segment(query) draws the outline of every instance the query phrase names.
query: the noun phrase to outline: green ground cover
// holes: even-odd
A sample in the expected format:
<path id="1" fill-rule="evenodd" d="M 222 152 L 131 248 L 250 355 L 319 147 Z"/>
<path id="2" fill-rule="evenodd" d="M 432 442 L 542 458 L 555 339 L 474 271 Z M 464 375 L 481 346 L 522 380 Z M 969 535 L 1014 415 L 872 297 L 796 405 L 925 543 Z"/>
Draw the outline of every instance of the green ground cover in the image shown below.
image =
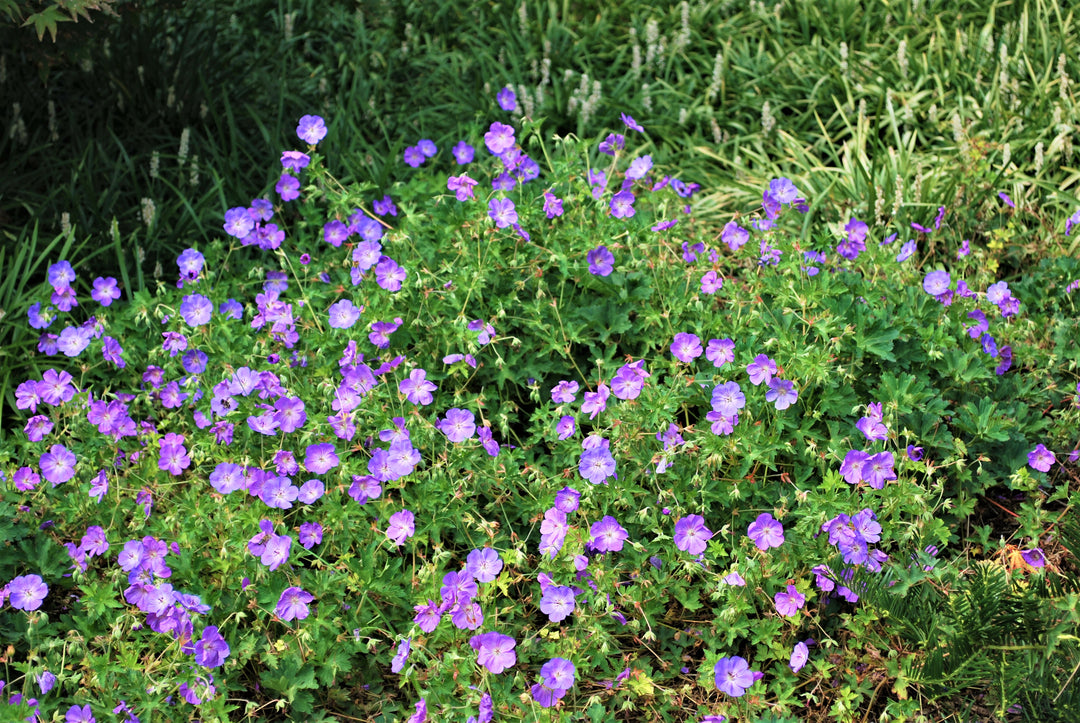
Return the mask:
<path id="1" fill-rule="evenodd" d="M 466 720 L 1075 720 L 1080 713 L 1076 512 L 1080 437 L 1080 253 L 1073 153 L 1075 19 L 1063 3 L 622 3 L 282 3 L 112 3 L 116 15 L 59 24 L 55 43 L 28 28 L 2 27 L 0 87 L 12 99 L 0 147 L 8 172 L 0 182 L 0 508 L 2 698 L 18 718 L 96 720 Z"/>

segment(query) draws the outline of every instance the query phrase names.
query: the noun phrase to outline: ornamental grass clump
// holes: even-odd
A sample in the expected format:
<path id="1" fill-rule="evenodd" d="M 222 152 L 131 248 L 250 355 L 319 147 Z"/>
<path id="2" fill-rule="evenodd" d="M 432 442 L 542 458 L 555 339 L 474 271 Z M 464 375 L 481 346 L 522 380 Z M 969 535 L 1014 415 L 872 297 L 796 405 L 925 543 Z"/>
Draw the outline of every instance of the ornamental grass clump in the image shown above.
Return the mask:
<path id="1" fill-rule="evenodd" d="M 179 254 L 176 281 L 114 306 L 113 283 L 95 284 L 95 305 L 71 293 L 71 265 L 57 262 L 30 318 L 53 368 L 18 385 L 17 406 L 28 414 L 24 437 L 0 459 L 8 547 L 0 625 L 13 646 L 2 700 L 19 716 L 127 716 L 127 720 L 265 718 L 424 720 L 600 720 L 625 715 L 686 720 L 752 719 L 767 712 L 850 721 L 876 710 L 900 720 L 918 715 L 920 668 L 936 640 L 896 648 L 876 610 L 894 596 L 935 587 L 954 569 L 940 553 L 935 564 L 910 564 L 927 546 L 980 558 L 1022 580 L 1048 580 L 1070 564 L 1052 519 L 1075 501 L 1064 463 L 1079 415 L 1060 391 L 1070 372 L 1050 364 L 1037 324 L 1022 321 L 1040 305 L 1027 289 L 1014 297 L 982 268 L 947 255 L 898 259 L 876 239 L 891 230 L 832 215 L 831 223 L 804 224 L 810 203 L 792 179 L 776 178 L 722 230 L 696 220 L 697 185 L 646 154 L 650 129 L 625 114 L 599 147 L 570 137 L 547 138 L 535 121 L 471 127 L 447 159 L 426 139 L 403 152 L 403 181 L 386 188 L 341 185 L 319 147 L 336 125 L 312 114 L 299 119 L 297 148 L 281 151 L 273 193 L 226 210 L 217 241 Z M 1023 505 L 1010 538 L 1028 554 L 1004 558 L 977 516 L 1002 495 Z M 970 317 L 996 344 L 970 343 Z M 998 709 L 1017 702 L 1010 694 L 990 693 Z"/>

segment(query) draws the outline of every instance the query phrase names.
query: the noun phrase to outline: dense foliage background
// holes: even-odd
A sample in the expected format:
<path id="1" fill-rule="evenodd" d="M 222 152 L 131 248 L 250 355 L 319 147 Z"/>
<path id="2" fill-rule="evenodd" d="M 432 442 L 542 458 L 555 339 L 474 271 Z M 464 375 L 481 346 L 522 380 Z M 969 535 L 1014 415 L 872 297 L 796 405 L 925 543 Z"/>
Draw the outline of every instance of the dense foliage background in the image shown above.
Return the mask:
<path id="1" fill-rule="evenodd" d="M 1073 720 L 1080 705 L 1076 551 L 1080 264 L 1075 219 L 1075 20 L 1060 2 L 776 3 L 341 2 L 239 1 L 231 3 L 118 2 L 40 38 L 0 3 L 0 80 L 7 122 L 0 137 L 0 469 L 5 473 L 0 582 L 40 574 L 51 591 L 39 612 L 0 608 L 4 699 L 57 720 L 91 702 L 97 719 L 126 719 L 120 697 L 143 719 L 189 719 L 185 691 L 201 690 L 203 719 L 405 720 L 423 698 L 433 719 L 468 717 L 490 695 L 499 719 L 688 720 L 716 714 L 739 720 Z M 358 339 L 377 385 L 318 507 L 266 508 L 254 492 L 212 496 L 207 479 L 223 463 L 274 469 L 275 447 L 242 420 L 267 401 L 244 400 L 232 445 L 213 440 L 192 412 L 208 414 L 211 390 L 241 367 L 277 371 L 282 387 L 270 399 L 305 399 L 311 426 L 275 443 L 303 460 L 308 446 L 336 441 L 324 421 L 349 348 L 327 309 L 347 296 L 365 307 Z M 213 608 L 190 640 L 214 625 L 231 647 L 211 697 L 182 640 L 145 629 L 145 610 L 126 595 L 116 553 L 146 536 L 176 544 L 174 586 Z M 414 606 L 439 597 L 441 579 L 481 548 L 497 549 L 507 569 L 479 594 L 486 615 L 517 641 L 517 665 L 500 674 L 475 663 L 476 647 L 446 619 L 430 637 L 413 626 Z M 71 263 L 78 323 L 93 315 L 125 349 L 126 371 L 103 360 L 100 339 L 79 357 L 40 353 L 31 305 L 49 306 L 58 261 Z M 401 290 L 350 275 L 357 258 L 324 240 L 324 226 L 360 210 L 377 219 L 383 251 L 409 273 Z M 842 582 L 860 601 L 830 597 L 814 567 L 852 565 L 821 525 L 867 508 L 880 523 L 884 568 L 856 562 Z M 405 423 L 423 464 L 364 505 L 347 493 L 378 445 Z M 66 368 L 81 396 L 48 412 L 51 436 L 35 440 L 15 389 Z M 636 360 L 651 374 L 640 394 L 592 415 L 550 393 L 564 379 L 594 394 Z M 246 545 L 269 518 L 284 537 L 318 521 L 324 541 L 276 573 Z M 225 231 L 226 211 L 271 198 L 286 241 L 261 253 Z M 493 121 L 509 124 L 540 178 L 494 192 L 500 161 L 483 146 Z M 542 525 L 564 484 L 582 493 L 560 557 L 537 554 Z M 14 484 L 19 467 L 46 468 L 55 443 L 78 451 L 75 480 L 27 491 Z M 264 309 L 281 272 L 301 343 L 246 329 Z M 140 435 L 108 441 L 82 409 L 98 398 L 129 402 Z M 574 660 L 577 686 L 551 710 L 530 689 L 550 659 Z M 189 325 L 181 300 L 195 292 L 245 305 L 244 321 Z M 156 452 L 116 467 L 105 506 L 88 495 L 101 468 L 175 443 L 184 434 L 191 468 L 159 467 Z M 897 480 L 854 486 L 842 466 L 851 450 L 891 457 Z M 588 433 L 610 445 L 619 477 L 595 488 L 578 470 Z M 479 442 L 454 443 L 436 424 L 463 407 L 502 445 L 497 458 Z M 785 410 L 744 375 L 763 353 L 799 394 Z M 713 389 L 737 379 L 748 403 L 730 434 L 715 432 Z M 743 697 L 721 689 L 713 667 L 738 655 L 766 676 Z M 540 575 L 587 595 L 561 626 L 548 617 Z M 700 514 L 713 536 L 701 558 L 673 545 L 675 522 Z M 679 334 L 733 342 L 729 367 L 672 348 Z M 160 346 L 160 331 L 187 335 L 212 363 L 198 374 Z M 311 153 L 295 203 L 277 191 L 285 150 Z M 591 525 L 611 515 L 630 535 L 624 552 L 591 550 Z M 177 258 L 189 248 L 206 255 L 201 287 L 177 289 Z M 762 513 L 782 521 L 788 542 L 768 552 L 747 532 Z M 799 192 L 769 229 L 762 194 L 783 177 Z M 315 596 L 312 617 L 283 622 L 279 598 L 295 586 Z M 419 368 L 438 386 L 431 407 L 405 398 L 398 385 Z M 79 571 L 75 544 L 97 525 L 113 547 Z M 400 549 L 386 538 L 391 514 L 415 511 L 415 534 Z M 175 407 L 143 375 L 150 363 L 191 397 Z M 90 300 L 94 277 L 116 277 L 122 297 L 108 310 Z M 520 229 L 492 227 L 488 199 L 514 201 Z M 325 117 L 328 134 L 315 145 L 296 137 L 299 118 Z M 478 183 L 475 201 L 458 201 L 446 179 L 467 170 Z M 888 437 L 872 439 L 855 425 L 875 403 Z M 622 181 L 638 198 L 632 219 L 611 214 Z M 421 138 L 439 150 L 417 170 L 405 158 Z M 372 321 L 393 326 L 387 351 L 365 340 Z M 790 585 L 808 600 L 797 616 L 778 614 Z M 462 139 L 477 148 L 476 162 L 460 167 L 450 151 Z M 949 272 L 950 303 L 926 287 L 933 272 Z M 609 133 L 625 135 L 626 148 L 610 157 L 597 149 Z M 1038 444 L 1057 455 L 1048 472 L 1028 463 Z M 812 639 L 808 667 L 788 664 L 795 644 Z M 992 299 L 1003 281 L 1019 311 L 1005 314 Z M 868 224 L 862 252 L 839 251 L 861 233 L 852 218 Z M 403 638 L 414 641 L 406 668 L 392 663 Z M 597 272 L 598 246 L 613 253 L 612 274 Z M 561 439 L 555 423 L 576 415 L 576 437 Z M 546 212 L 544 190 L 564 200 L 562 217 Z M 746 247 L 731 243 L 730 222 L 751 231 Z M 517 108 L 502 109 L 496 93 L 509 86 Z M 385 195 L 396 201 L 397 216 L 375 210 Z M 45 669 L 59 680 L 50 694 L 39 681 Z M 724 283 L 710 293 L 701 281 L 710 272 Z M 649 155 L 644 177 L 628 165 Z"/>

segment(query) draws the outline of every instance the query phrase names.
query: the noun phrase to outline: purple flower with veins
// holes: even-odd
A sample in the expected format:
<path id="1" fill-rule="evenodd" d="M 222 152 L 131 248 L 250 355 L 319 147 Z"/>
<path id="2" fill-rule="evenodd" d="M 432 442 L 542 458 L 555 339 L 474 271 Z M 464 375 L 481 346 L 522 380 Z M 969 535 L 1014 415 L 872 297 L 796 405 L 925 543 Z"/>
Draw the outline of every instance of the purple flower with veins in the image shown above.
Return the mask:
<path id="1" fill-rule="evenodd" d="M 437 422 L 435 426 L 443 432 L 451 443 L 460 443 L 472 437 L 476 431 L 475 416 L 469 409 L 451 408 L 447 412 L 445 417 Z"/>
<path id="2" fill-rule="evenodd" d="M 307 446 L 305 453 L 304 467 L 313 474 L 323 474 L 327 472 L 331 469 L 338 466 L 339 460 L 333 443 L 320 443 Z"/>
<path id="3" fill-rule="evenodd" d="M 517 110 L 517 99 L 513 89 L 508 86 L 503 88 L 496 94 L 496 99 L 498 104 L 501 109 L 508 112 L 512 112 Z"/>
<path id="4" fill-rule="evenodd" d="M 676 334 L 670 347 L 670 351 L 676 359 L 688 364 L 703 353 L 700 338 L 693 334 L 684 332 Z"/>
<path id="5" fill-rule="evenodd" d="M 575 430 L 575 420 L 573 416 L 567 415 L 563 415 L 557 423 L 555 429 L 559 440 L 564 440 L 574 435 Z"/>
<path id="6" fill-rule="evenodd" d="M 577 392 L 579 388 L 578 382 L 562 380 L 555 385 L 551 391 L 551 397 L 554 402 L 559 403 L 571 403 L 575 401 Z"/>
<path id="7" fill-rule="evenodd" d="M 401 289 L 403 283 L 407 276 L 407 272 L 391 258 L 387 256 L 382 256 L 375 267 L 377 284 L 385 290 L 395 292 Z"/>
<path id="8" fill-rule="evenodd" d="M 650 154 L 634 159 L 630 164 L 625 174 L 626 178 L 633 180 L 638 180 L 642 178 L 653 168 L 653 162 Z"/>
<path id="9" fill-rule="evenodd" d="M 207 626 L 203 631 L 201 638 L 194 647 L 195 664 L 210 668 L 221 666 L 230 653 L 230 648 L 227 642 L 220 634 L 217 626 Z"/>
<path id="10" fill-rule="evenodd" d="M 738 382 L 730 381 L 714 387 L 711 399 L 711 407 L 725 417 L 731 417 L 737 414 L 745 405 L 745 397 Z"/>
<path id="11" fill-rule="evenodd" d="M 506 228 L 518 222 L 518 216 L 513 201 L 507 198 L 494 198 L 489 201 L 489 215 L 495 223 L 497 228 Z"/>
<path id="12" fill-rule="evenodd" d="M 6 591 L 9 596 L 9 602 L 14 609 L 29 612 L 36 610 L 41 607 L 42 602 L 48 593 L 48 588 L 41 577 L 35 574 L 14 577 L 6 586 Z"/>
<path id="13" fill-rule="evenodd" d="M 693 514 L 679 519 L 676 523 L 673 538 L 677 549 L 687 552 L 692 555 L 700 555 L 706 550 L 708 541 L 714 535 L 705 525 L 704 517 Z"/>
<path id="14" fill-rule="evenodd" d="M 475 148 L 462 139 L 450 150 L 458 165 L 466 165 L 474 160 L 475 154 Z"/>
<path id="15" fill-rule="evenodd" d="M 734 362 L 734 341 L 728 338 L 724 339 L 710 339 L 706 348 L 706 358 L 717 368 L 721 367 L 726 363 Z"/>
<path id="16" fill-rule="evenodd" d="M 746 660 L 739 656 L 721 658 L 716 664 L 714 670 L 715 684 L 718 690 L 733 697 L 740 697 L 757 681 L 757 675 L 751 670 Z"/>
<path id="17" fill-rule="evenodd" d="M 570 615 L 575 607 L 575 595 L 573 587 L 550 585 L 544 589 L 539 606 L 540 610 L 549 617 L 550 622 L 560 622 Z"/>
<path id="18" fill-rule="evenodd" d="M 1047 448 L 1040 442 L 1028 455 L 1028 462 L 1029 466 L 1036 470 L 1044 473 L 1049 472 L 1053 464 L 1057 461 L 1053 452 Z"/>
<path id="19" fill-rule="evenodd" d="M 447 185 L 448 190 L 454 191 L 457 200 L 463 202 L 475 199 L 473 188 L 477 185 L 477 181 L 471 179 L 468 175 L 463 173 L 459 176 L 451 176 L 448 178 Z"/>
<path id="20" fill-rule="evenodd" d="M 42 454 L 39 459 L 39 466 L 42 476 L 50 482 L 54 487 L 66 482 L 74 477 L 77 460 L 76 455 L 62 445 L 56 444 L 51 446 L 50 450 Z"/>
<path id="21" fill-rule="evenodd" d="M 467 556 L 466 570 L 478 583 L 488 583 L 494 581 L 503 567 L 503 563 L 497 551 L 492 548 L 473 549 Z"/>
<path id="22" fill-rule="evenodd" d="M 616 218 L 629 218 L 635 215 L 635 210 L 633 204 L 635 200 L 634 194 L 628 190 L 622 190 L 613 195 L 610 202 L 610 208 L 612 216 Z"/>
<path id="23" fill-rule="evenodd" d="M 408 401 L 419 406 L 429 405 L 434 401 L 431 393 L 437 389 L 436 385 L 426 379 L 426 369 L 413 369 L 408 378 L 399 382 L 399 392 L 405 395 Z"/>
<path id="24" fill-rule="evenodd" d="M 586 259 L 589 265 L 589 272 L 594 275 L 607 276 L 613 272 L 614 256 L 605 246 L 601 245 L 587 253 Z"/>
<path id="25" fill-rule="evenodd" d="M 117 285 L 117 280 L 112 277 L 97 277 L 93 283 L 94 288 L 91 294 L 92 298 L 103 306 L 110 306 L 113 300 L 120 298 L 121 293 Z"/>
<path id="26" fill-rule="evenodd" d="M 283 621 L 287 622 L 294 619 L 301 620 L 306 618 L 310 615 L 309 604 L 314 601 L 314 596 L 300 588 L 295 586 L 287 588 L 283 591 L 275 608 L 275 614 Z"/>
<path id="27" fill-rule="evenodd" d="M 499 674 L 516 664 L 515 639 L 509 636 L 493 631 L 470 637 L 470 645 L 478 654 L 477 662 L 486 668 L 493 674 Z"/>
<path id="28" fill-rule="evenodd" d="M 415 532 L 415 515 L 410 511 L 406 509 L 395 513 L 390 516 L 386 532 L 387 537 L 398 546 L 403 545 L 406 539 L 410 538 Z"/>
<path id="29" fill-rule="evenodd" d="M 770 402 L 774 402 L 777 410 L 784 410 L 791 406 L 798 398 L 798 392 L 794 387 L 794 383 L 789 380 L 784 380 L 777 378 L 773 378 L 768 381 L 769 390 L 766 393 L 766 400 Z"/>
<path id="30" fill-rule="evenodd" d="M 765 551 L 771 548 L 781 546 L 785 540 L 782 524 L 769 513 L 762 513 L 748 527 L 747 534 L 759 550 Z"/>
<path id="31" fill-rule="evenodd" d="M 948 292 L 951 281 L 950 275 L 946 271 L 936 270 L 928 273 L 925 277 L 923 283 L 923 287 L 926 292 L 932 296 L 940 297 Z"/>
<path id="32" fill-rule="evenodd" d="M 600 553 L 615 552 L 622 550 L 624 541 L 628 540 L 629 534 L 618 522 L 613 516 L 604 516 L 601 520 L 591 524 L 589 546 Z"/>
<path id="33" fill-rule="evenodd" d="M 746 368 L 752 383 L 757 386 L 764 382 L 768 383 L 777 372 L 777 367 L 775 362 L 767 356 L 763 354 L 759 354 L 754 359 Z"/>
<path id="34" fill-rule="evenodd" d="M 805 596 L 800 593 L 794 585 L 788 584 L 785 592 L 778 592 L 774 597 L 774 603 L 777 610 L 782 616 L 789 617 L 795 616 L 798 611 L 802 608 L 806 600 Z"/>
<path id="35" fill-rule="evenodd" d="M 608 479 L 615 476 L 616 463 L 609 450 L 605 447 L 597 447 L 583 452 L 579 461 L 579 471 L 581 476 L 593 484 L 606 484 Z"/>
<path id="36" fill-rule="evenodd" d="M 634 120 L 634 118 L 625 113 L 620 113 L 620 117 L 628 129 L 640 132 L 644 132 L 644 128 Z"/>
<path id="37" fill-rule="evenodd" d="M 514 131 L 513 127 L 497 122 L 493 122 L 484 137 L 486 147 L 494 155 L 499 156 L 514 147 L 515 144 Z"/>
<path id="38" fill-rule="evenodd" d="M 316 115 L 305 115 L 300 118 L 296 131 L 299 138 L 309 144 L 314 145 L 318 144 L 327 134 L 327 129 L 323 118 Z"/>

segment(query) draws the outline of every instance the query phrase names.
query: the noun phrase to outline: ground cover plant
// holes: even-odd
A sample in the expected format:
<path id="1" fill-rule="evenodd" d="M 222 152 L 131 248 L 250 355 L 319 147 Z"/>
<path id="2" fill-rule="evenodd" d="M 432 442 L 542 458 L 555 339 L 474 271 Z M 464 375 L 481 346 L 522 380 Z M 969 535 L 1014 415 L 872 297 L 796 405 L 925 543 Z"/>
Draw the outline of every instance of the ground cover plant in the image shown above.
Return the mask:
<path id="1" fill-rule="evenodd" d="M 1071 16 L 1055 3 L 904 8 L 703 3 L 627 9 L 621 25 L 586 5 L 367 5 L 235 2 L 206 22 L 184 16 L 184 6 L 114 4 L 123 22 L 104 49 L 64 42 L 44 61 L 15 43 L 0 49 L 0 83 L 54 104 L 22 102 L 0 144 L 14 160 L 0 199 L 2 440 L 0 709 L 17 719 L 600 720 L 1072 720 L 1077 717 L 1076 496 L 1078 313 L 1072 154 Z M 89 79 L 118 96 L 115 104 L 76 103 Z M 220 61 L 192 74 L 175 72 L 210 54 Z"/>
<path id="2" fill-rule="evenodd" d="M 181 250 L 210 242 L 221 209 L 269 181 L 260 149 L 279 146 L 303 113 L 320 112 L 337 127 L 328 143 L 343 182 L 371 182 L 384 189 L 400 177 L 400 157 L 411 138 L 428 137 L 441 147 L 456 142 L 458 124 L 496 109 L 495 93 L 505 84 L 515 89 L 523 114 L 546 119 L 549 132 L 593 135 L 619 111 L 650 118 L 650 153 L 659 166 L 676 165 L 709 189 L 698 198 L 697 215 L 723 226 L 733 204 L 744 206 L 774 177 L 792 177 L 818 203 L 911 222 L 944 204 L 960 215 L 975 238 L 992 235 L 1005 278 L 1045 255 L 1077 255 L 1080 245 L 1059 230 L 1076 203 L 1073 149 L 1075 25 L 1068 6 L 1055 1 L 902 4 L 677 2 L 640 4 L 517 2 L 469 3 L 323 3 L 310 0 L 232 0 L 205 7 L 165 0 L 100 4 L 111 12 L 91 13 L 92 22 L 59 23 L 55 43 L 6 16 L 12 27 L 0 27 L 0 86 L 12 104 L 6 106 L 0 152 L 8 161 L 0 185 L 0 222 L 5 273 L 39 280 L 57 258 L 44 242 L 64 230 L 75 243 L 107 250 L 94 258 L 94 268 L 119 279 L 125 296 L 152 286 Z M 36 364 L 31 341 L 14 322 L 33 301 L 16 284 L 0 301 L 0 420 L 13 414 L 13 386 L 7 369 Z M 1008 193 L 1021 217 L 1002 212 L 997 192 Z M 34 255 L 19 255 L 37 233 Z"/>
<path id="3" fill-rule="evenodd" d="M 419 137 L 401 155 L 413 174 L 388 190 L 338 181 L 323 117 L 300 117 L 295 142 L 276 157 L 274 192 L 228 208 L 215 241 L 177 255 L 169 283 L 120 305 L 116 278 L 94 278 L 90 299 L 76 294 L 77 274 L 66 258 L 50 266 L 27 317 L 50 368 L 21 382 L 15 393 L 26 424 L 4 457 L 7 554 L 3 559 L 7 703 L 18 716 L 83 720 L 276 718 L 403 720 L 654 720 L 915 719 L 946 697 L 950 716 L 1064 715 L 1076 709 L 1077 618 L 1074 573 L 1078 388 L 1068 333 L 1080 269 L 1074 259 L 1049 259 L 1020 283 L 1002 282 L 943 207 L 918 224 L 871 225 L 853 215 L 806 225 L 812 199 L 787 177 L 774 178 L 721 229 L 696 219 L 697 180 L 657 168 L 648 152 L 648 121 L 623 113 L 596 140 L 546 135 L 503 89 L 498 119 L 472 124 L 450 148 Z M 980 521 L 992 504 L 1016 518 L 1008 531 Z"/>

